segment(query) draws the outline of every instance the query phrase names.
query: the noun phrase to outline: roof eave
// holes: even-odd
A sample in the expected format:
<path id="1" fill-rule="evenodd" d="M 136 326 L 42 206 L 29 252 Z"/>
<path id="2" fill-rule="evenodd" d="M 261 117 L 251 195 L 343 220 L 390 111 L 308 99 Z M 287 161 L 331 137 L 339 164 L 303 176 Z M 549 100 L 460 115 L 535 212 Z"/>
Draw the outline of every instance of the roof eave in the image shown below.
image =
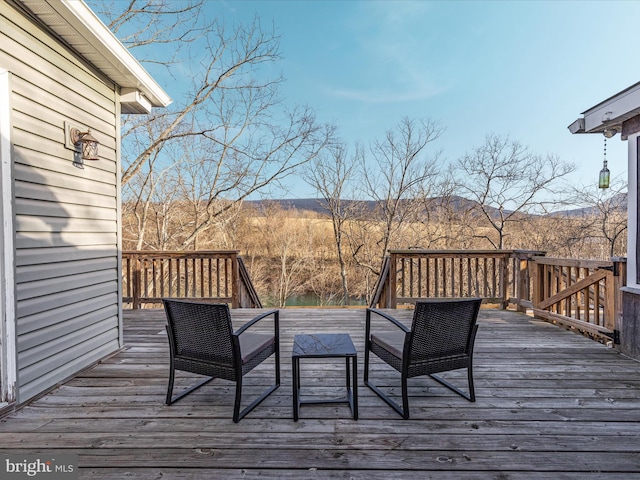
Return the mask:
<path id="1" fill-rule="evenodd" d="M 622 123 L 640 114 L 640 82 L 639 82 L 590 108 L 582 113 L 583 117 L 574 121 L 568 128 L 573 133 L 579 134 L 584 133 L 598 133 L 602 134 L 605 130 L 609 131 L 622 132 Z"/>
<path id="2" fill-rule="evenodd" d="M 149 107 L 166 107 L 173 101 L 169 96 L 88 6 L 81 0 L 22 0 L 23 4 L 45 23 L 47 27 L 115 83 L 124 89 L 139 91 L 147 101 L 129 108 L 125 99 L 122 105 L 122 113 L 141 113 Z"/>

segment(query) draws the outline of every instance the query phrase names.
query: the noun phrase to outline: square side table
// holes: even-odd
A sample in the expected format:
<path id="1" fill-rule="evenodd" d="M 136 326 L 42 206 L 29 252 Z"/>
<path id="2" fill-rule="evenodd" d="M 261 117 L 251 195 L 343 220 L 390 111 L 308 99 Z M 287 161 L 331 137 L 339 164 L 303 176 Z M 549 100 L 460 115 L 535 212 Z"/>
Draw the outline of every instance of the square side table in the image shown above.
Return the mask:
<path id="1" fill-rule="evenodd" d="M 307 334 L 305 335 L 295 335 L 292 354 L 293 400 L 293 413 L 294 421 L 298 421 L 300 405 L 305 404 L 348 403 L 351 409 L 354 420 L 358 420 L 357 391 L 357 352 L 351 338 L 348 334 Z M 300 359 L 305 358 L 338 358 L 344 356 L 346 363 L 346 397 L 334 399 L 312 400 L 300 400 Z M 351 376 L 353 376 L 353 387 L 351 383 Z"/>

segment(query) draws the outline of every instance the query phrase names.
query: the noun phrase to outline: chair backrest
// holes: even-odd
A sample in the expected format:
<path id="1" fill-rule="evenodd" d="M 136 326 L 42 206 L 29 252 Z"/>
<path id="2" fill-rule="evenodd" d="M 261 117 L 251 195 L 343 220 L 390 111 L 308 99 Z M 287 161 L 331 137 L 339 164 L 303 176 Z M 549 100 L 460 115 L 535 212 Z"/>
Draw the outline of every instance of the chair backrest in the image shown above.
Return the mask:
<path id="1" fill-rule="evenodd" d="M 409 361 L 413 362 L 446 356 L 469 354 L 472 346 L 471 341 L 482 299 L 478 298 L 468 299 L 433 299 L 416 302 L 411 331 L 409 350 Z"/>
<path id="2" fill-rule="evenodd" d="M 168 322 L 167 330 L 173 355 L 215 362 L 230 365 L 234 365 L 234 357 L 232 336 L 233 330 L 229 308 L 227 304 L 216 304 L 178 300 L 163 299 L 164 306 Z"/>

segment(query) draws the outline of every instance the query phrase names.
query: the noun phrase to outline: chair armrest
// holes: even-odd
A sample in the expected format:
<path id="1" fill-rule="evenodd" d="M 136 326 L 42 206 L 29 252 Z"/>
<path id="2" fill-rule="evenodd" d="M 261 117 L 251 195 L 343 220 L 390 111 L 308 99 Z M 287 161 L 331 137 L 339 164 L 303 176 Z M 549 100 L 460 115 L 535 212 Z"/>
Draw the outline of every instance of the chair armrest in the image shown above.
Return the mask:
<path id="1" fill-rule="evenodd" d="M 397 327 L 401 329 L 404 333 L 409 333 L 412 331 L 396 319 L 390 315 L 380 310 L 371 308 L 366 308 L 366 321 L 367 331 L 369 331 L 371 315 L 373 313 L 378 315 L 387 320 Z"/>
<path id="2" fill-rule="evenodd" d="M 271 310 L 263 313 L 255 317 L 250 321 L 245 324 L 237 330 L 233 335 L 238 336 L 261 320 L 271 315 L 274 315 L 274 323 L 275 333 L 277 337 L 279 330 L 279 310 Z"/>

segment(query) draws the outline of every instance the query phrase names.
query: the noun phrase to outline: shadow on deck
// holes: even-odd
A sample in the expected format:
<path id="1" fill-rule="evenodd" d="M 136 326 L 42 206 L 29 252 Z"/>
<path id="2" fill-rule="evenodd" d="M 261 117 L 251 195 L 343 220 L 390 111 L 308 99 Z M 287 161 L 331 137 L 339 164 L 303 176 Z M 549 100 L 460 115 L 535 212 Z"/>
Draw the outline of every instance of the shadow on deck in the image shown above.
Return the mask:
<path id="1" fill-rule="evenodd" d="M 282 386 L 238 425 L 231 422 L 235 384 L 217 380 L 169 407 L 164 404 L 168 371 L 168 350 L 162 310 L 125 311 L 125 349 L 0 422 L 0 453 L 78 453 L 81 479 L 184 478 L 194 479 L 243 478 L 316 479 L 320 478 L 395 479 L 480 479 L 640 478 L 640 364 L 605 346 L 523 314 L 496 310 L 481 310 L 474 362 L 477 402 L 470 403 L 427 377 L 409 380 L 411 420 L 403 420 L 362 384 L 364 313 L 362 309 L 281 309 Z M 352 420 L 348 405 L 303 405 L 298 423 L 292 421 L 291 354 L 293 334 L 318 332 L 350 333 L 358 350 L 359 421 Z M 303 363 L 302 377 L 307 395 L 324 394 L 343 384 L 344 362 Z M 244 378 L 246 394 L 251 396 L 270 381 L 271 360 Z M 399 374 L 379 362 L 376 367 L 377 382 L 399 394 Z M 240 325 L 256 314 L 256 310 L 233 310 L 234 321 Z M 398 309 L 394 314 L 409 321 L 412 311 Z M 182 375 L 176 383 L 184 386 L 192 379 Z"/>

